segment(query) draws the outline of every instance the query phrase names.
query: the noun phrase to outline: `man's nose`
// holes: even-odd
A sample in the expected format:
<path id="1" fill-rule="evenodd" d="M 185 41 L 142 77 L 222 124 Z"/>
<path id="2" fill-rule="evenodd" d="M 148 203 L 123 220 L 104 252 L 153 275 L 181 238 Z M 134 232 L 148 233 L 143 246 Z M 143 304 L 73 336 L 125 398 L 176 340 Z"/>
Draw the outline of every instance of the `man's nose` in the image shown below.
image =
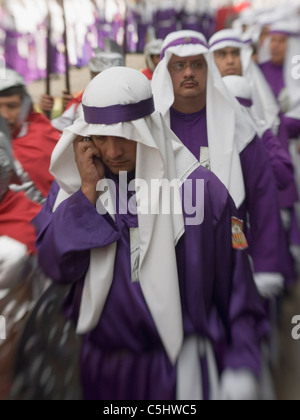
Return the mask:
<path id="1" fill-rule="evenodd" d="M 106 153 L 108 158 L 114 160 L 115 160 L 122 156 L 123 152 L 121 147 L 115 139 L 108 139 L 107 144 L 107 148 Z"/>
<path id="2" fill-rule="evenodd" d="M 227 59 L 227 63 L 231 64 L 234 63 L 234 56 L 232 54 L 228 54 Z"/>
<path id="3" fill-rule="evenodd" d="M 195 76 L 195 73 L 193 68 L 191 64 L 186 64 L 184 72 L 185 77 L 188 78 Z"/>

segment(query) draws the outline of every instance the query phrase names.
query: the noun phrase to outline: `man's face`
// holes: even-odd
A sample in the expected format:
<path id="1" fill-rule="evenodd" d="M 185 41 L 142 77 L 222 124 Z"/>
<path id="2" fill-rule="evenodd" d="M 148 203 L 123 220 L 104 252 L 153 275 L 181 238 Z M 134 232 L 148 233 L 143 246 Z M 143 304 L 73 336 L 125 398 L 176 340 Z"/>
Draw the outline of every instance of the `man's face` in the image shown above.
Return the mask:
<path id="1" fill-rule="evenodd" d="M 278 34 L 274 34 L 271 38 L 270 50 L 272 63 L 278 65 L 283 65 L 286 56 L 288 41 L 288 37 L 285 35 Z"/>
<path id="2" fill-rule="evenodd" d="M 215 60 L 217 67 L 218 67 L 222 77 L 229 76 L 229 75 L 242 76 L 242 66 L 240 54 L 240 48 L 227 47 L 219 50 L 214 53 Z"/>
<path id="3" fill-rule="evenodd" d="M 126 172 L 131 172 L 135 169 L 136 165 L 136 161 L 137 143 L 126 139 L 121 137 L 107 136 L 92 136 L 92 139 L 95 146 L 100 152 L 102 157 L 102 161 L 109 169 L 112 173 L 118 175 L 121 171 Z"/>
<path id="4" fill-rule="evenodd" d="M 0 97 L 0 114 L 6 121 L 10 129 L 12 135 L 14 136 L 19 129 L 20 128 L 19 119 L 20 114 L 22 105 L 22 100 L 20 96 L 18 95 L 12 95 L 14 96 L 6 97 Z"/>
<path id="5" fill-rule="evenodd" d="M 193 56 L 184 58 L 174 55 L 173 55 L 169 63 L 168 68 L 172 79 L 175 97 L 176 98 L 193 98 L 202 97 L 206 98 L 207 76 L 207 64 L 203 55 Z"/>

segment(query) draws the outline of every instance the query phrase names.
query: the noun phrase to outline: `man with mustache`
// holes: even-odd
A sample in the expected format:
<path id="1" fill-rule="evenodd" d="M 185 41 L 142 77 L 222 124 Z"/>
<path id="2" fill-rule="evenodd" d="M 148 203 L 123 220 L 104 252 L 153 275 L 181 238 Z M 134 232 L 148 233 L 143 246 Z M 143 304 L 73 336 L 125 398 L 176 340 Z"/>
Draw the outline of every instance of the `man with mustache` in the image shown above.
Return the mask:
<path id="1" fill-rule="evenodd" d="M 257 138 L 255 130 L 245 118 L 239 105 L 228 92 L 225 87 L 213 57 L 208 51 L 206 39 L 203 35 L 192 31 L 182 31 L 169 35 L 164 43 L 161 61 L 154 75 L 153 88 L 156 107 L 164 115 L 167 122 L 175 133 L 200 162 L 204 166 L 211 169 L 221 180 L 229 190 L 239 211 L 240 217 L 243 221 L 249 245 L 249 253 L 253 261 L 256 278 L 261 280 L 261 274 L 273 273 L 276 292 L 282 289 L 284 280 L 278 263 L 281 238 L 283 233 L 281 224 L 278 198 L 274 176 L 262 142 Z M 237 179 L 241 179 L 245 189 L 244 196 L 241 200 L 237 193 Z"/>
<path id="2" fill-rule="evenodd" d="M 280 245 L 284 233 L 282 229 L 276 185 L 272 169 L 262 142 L 257 138 L 255 130 L 245 119 L 240 106 L 226 88 L 212 56 L 208 51 L 206 39 L 203 35 L 192 31 L 182 31 L 169 35 L 164 43 L 161 61 L 154 74 L 153 88 L 156 107 L 164 116 L 166 121 L 175 133 L 200 162 L 204 166 L 212 170 L 226 186 L 232 196 L 239 211 L 239 217 L 244 227 L 249 245 L 248 252 L 253 262 L 256 284 L 264 298 L 269 298 L 281 292 L 284 284 L 284 280 L 279 263 L 280 259 Z M 222 354 L 222 344 L 219 348 L 220 336 L 217 332 L 217 346 Z"/>

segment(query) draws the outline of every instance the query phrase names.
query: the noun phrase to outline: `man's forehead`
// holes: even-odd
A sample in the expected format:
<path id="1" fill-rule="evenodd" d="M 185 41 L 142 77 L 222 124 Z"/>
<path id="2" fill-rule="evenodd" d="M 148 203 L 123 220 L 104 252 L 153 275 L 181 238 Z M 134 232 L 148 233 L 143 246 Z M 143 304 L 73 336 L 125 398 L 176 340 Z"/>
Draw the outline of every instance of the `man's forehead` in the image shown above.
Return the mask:
<path id="1" fill-rule="evenodd" d="M 22 100 L 20 95 L 16 94 L 15 95 L 5 96 L 0 96 L 0 103 L 12 103 L 21 102 Z"/>
<path id="2" fill-rule="evenodd" d="M 273 33 L 271 36 L 271 40 L 280 41 L 287 41 L 289 37 L 287 34 Z"/>
<path id="3" fill-rule="evenodd" d="M 219 49 L 214 52 L 219 53 L 221 52 L 225 53 L 236 52 L 236 51 L 240 52 L 241 48 L 231 46 L 227 46 L 229 47 L 226 47 Z"/>
<path id="4" fill-rule="evenodd" d="M 191 56 L 184 57 L 178 56 L 174 54 L 173 54 L 171 58 L 171 61 L 189 61 L 202 60 L 200 59 L 205 60 L 204 56 L 203 54 Z"/>

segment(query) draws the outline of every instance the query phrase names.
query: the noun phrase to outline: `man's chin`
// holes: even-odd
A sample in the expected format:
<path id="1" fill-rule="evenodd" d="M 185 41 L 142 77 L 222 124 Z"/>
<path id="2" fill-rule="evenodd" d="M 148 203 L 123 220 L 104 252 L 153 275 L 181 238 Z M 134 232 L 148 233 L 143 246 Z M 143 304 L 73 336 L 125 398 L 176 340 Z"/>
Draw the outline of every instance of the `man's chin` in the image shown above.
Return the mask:
<path id="1" fill-rule="evenodd" d="M 225 74 L 225 76 L 241 76 L 241 75 L 238 70 L 234 69 L 229 69 L 231 70 L 227 70 Z"/>
<path id="2" fill-rule="evenodd" d="M 111 173 L 115 174 L 113 175 L 118 175 L 122 172 L 130 173 L 135 169 L 132 169 L 127 166 L 115 166 L 107 165 L 107 166 Z"/>

